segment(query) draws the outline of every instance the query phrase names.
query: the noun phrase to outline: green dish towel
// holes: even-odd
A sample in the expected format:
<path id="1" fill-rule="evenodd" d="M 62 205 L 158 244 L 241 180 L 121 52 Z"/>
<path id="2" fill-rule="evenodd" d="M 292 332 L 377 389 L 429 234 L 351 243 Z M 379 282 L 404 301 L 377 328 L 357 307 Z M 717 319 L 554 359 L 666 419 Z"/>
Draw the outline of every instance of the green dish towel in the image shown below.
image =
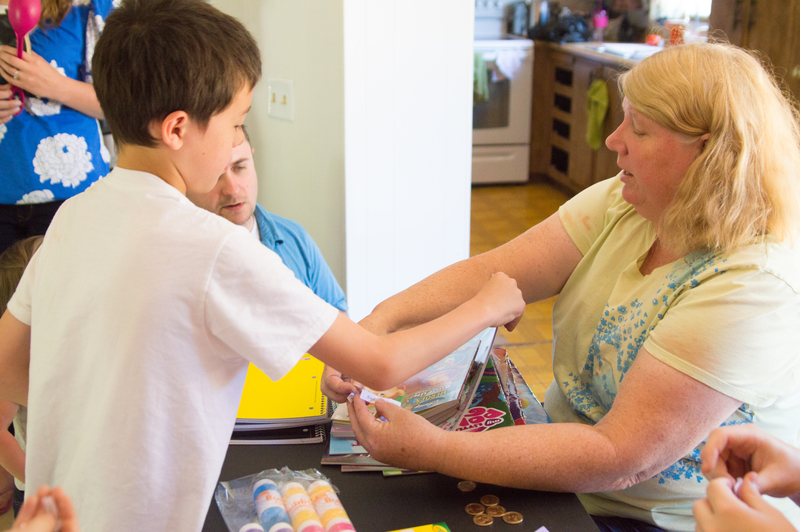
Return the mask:
<path id="1" fill-rule="evenodd" d="M 602 144 L 603 123 L 608 109 L 608 90 L 604 79 L 596 79 L 590 86 L 588 92 L 588 102 L 587 106 L 588 118 L 587 124 L 586 139 L 588 143 L 593 150 L 598 150 Z"/>
<path id="2" fill-rule="evenodd" d="M 477 104 L 485 101 L 489 99 L 488 77 L 488 73 L 482 52 L 476 52 L 474 55 L 474 79 L 473 104 Z"/>

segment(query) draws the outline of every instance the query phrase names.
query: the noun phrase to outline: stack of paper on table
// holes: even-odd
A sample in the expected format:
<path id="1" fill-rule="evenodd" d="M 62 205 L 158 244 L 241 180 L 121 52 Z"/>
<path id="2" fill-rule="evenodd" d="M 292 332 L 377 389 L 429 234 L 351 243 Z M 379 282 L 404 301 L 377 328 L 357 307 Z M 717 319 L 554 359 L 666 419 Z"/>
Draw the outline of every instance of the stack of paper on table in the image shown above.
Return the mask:
<path id="1" fill-rule="evenodd" d="M 278 381 L 273 381 L 253 365 L 249 366 L 231 444 L 266 444 L 311 443 L 324 441 L 324 424 L 328 422 L 333 409 L 331 403 L 321 392 L 320 386 L 324 364 L 310 355 L 305 355 L 289 373 Z"/>
<path id="2" fill-rule="evenodd" d="M 440 426 L 447 430 L 482 431 L 514 424 L 503 389 L 493 363 L 490 359 L 491 343 L 494 337 L 494 330 L 484 338 L 490 339 L 480 350 L 476 358 L 475 369 L 468 377 L 458 402 L 458 406 Z M 342 472 L 381 470 L 387 476 L 411 473 L 378 462 L 368 455 L 365 449 L 359 445 L 352 434 L 349 424 L 334 422 L 329 448 L 321 462 L 326 465 L 342 465 Z M 351 437 L 339 437 L 335 432 L 338 426 L 339 433 L 349 434 L 340 427 L 346 427 Z"/>

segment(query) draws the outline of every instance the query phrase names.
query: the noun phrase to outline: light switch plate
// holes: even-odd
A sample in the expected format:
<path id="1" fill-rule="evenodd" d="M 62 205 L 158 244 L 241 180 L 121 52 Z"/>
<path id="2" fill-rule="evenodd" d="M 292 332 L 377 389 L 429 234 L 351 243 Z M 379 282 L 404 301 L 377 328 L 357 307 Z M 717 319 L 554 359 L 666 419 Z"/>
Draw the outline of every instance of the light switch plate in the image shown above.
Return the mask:
<path id="1" fill-rule="evenodd" d="M 278 118 L 293 121 L 294 115 L 293 80 L 268 79 L 268 115 Z"/>

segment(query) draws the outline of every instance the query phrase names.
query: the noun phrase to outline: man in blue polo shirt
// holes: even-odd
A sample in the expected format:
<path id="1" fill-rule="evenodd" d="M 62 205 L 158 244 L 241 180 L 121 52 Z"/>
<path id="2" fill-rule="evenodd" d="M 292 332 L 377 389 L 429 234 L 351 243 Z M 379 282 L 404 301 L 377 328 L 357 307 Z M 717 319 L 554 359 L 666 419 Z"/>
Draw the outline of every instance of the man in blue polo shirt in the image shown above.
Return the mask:
<path id="1" fill-rule="evenodd" d="M 204 195 L 187 194 L 190 200 L 199 206 L 247 229 L 267 247 L 277 253 L 287 267 L 293 271 L 295 276 L 324 300 L 342 311 L 347 311 L 347 306 L 344 294 L 317 246 L 305 229 L 298 223 L 268 212 L 256 202 L 258 186 L 249 134 L 244 129 L 245 141 L 233 149 L 230 161 L 214 188 Z"/>

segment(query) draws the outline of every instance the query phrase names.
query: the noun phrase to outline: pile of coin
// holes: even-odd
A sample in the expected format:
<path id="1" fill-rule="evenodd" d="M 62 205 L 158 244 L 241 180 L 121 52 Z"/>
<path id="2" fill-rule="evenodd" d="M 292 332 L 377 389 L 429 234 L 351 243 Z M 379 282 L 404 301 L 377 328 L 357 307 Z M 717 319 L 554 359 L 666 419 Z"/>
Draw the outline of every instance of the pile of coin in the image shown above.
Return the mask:
<path id="1" fill-rule="evenodd" d="M 523 516 L 518 512 L 512 511 L 508 511 L 503 507 L 499 505 L 499 498 L 494 495 L 485 495 L 480 499 L 480 503 L 471 503 L 467 505 L 465 509 L 466 513 L 473 516 L 473 521 L 476 525 L 483 526 L 487 526 L 492 524 L 495 517 L 502 517 L 503 521 L 510 524 L 520 524 L 523 520 Z M 476 488 L 476 484 L 471 481 L 462 481 L 458 483 L 458 489 L 464 492 L 472 491 Z"/>

